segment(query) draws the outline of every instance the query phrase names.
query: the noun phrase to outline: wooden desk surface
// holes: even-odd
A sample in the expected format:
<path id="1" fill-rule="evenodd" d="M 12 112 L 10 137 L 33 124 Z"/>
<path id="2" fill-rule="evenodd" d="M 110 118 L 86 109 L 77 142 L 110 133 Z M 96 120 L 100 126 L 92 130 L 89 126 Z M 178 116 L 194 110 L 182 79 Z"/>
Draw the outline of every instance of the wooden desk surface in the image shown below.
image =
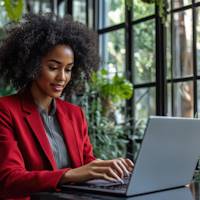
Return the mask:
<path id="1" fill-rule="evenodd" d="M 51 192 L 46 192 L 33 195 L 31 199 L 34 200 L 59 200 L 63 199 L 72 200 L 166 200 L 200 200 L 200 183 L 195 183 L 193 184 L 192 184 L 188 187 L 186 187 L 170 190 L 143 195 L 131 197 L 120 197 L 114 196 L 100 195 L 92 193 L 74 192 L 70 192 L 66 193 L 62 192 L 57 193 L 55 192 L 49 193 Z"/>

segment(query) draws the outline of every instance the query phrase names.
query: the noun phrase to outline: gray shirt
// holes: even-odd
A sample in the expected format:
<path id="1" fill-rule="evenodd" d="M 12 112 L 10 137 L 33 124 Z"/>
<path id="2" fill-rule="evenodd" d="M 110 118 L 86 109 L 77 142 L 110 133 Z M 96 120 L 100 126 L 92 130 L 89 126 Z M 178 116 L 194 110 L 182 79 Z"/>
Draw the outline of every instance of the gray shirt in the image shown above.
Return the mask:
<path id="1" fill-rule="evenodd" d="M 67 150 L 66 145 L 64 141 L 63 135 L 61 131 L 60 126 L 57 119 L 56 114 L 56 103 L 54 99 L 51 104 L 51 108 L 49 114 L 41 106 L 37 104 L 40 115 L 42 119 L 47 136 L 53 153 L 55 160 L 57 164 L 57 167 L 61 169 L 62 168 L 70 167 L 71 165 L 71 163 L 69 155 Z"/>

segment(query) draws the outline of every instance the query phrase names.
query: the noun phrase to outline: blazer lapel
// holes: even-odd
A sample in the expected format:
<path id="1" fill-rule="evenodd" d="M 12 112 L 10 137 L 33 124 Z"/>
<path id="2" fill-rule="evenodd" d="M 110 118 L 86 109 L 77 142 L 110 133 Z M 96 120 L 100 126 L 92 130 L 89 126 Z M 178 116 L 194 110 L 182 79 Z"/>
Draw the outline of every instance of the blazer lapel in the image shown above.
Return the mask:
<path id="1" fill-rule="evenodd" d="M 82 165 L 83 165 L 83 160 L 80 158 L 82 158 L 78 144 L 77 139 L 76 133 L 72 124 L 74 124 L 73 123 L 69 116 L 68 110 L 66 111 L 65 107 L 61 107 L 63 106 L 57 101 L 56 100 L 57 111 L 56 109 L 57 116 L 60 126 L 61 129 L 63 133 L 66 145 L 67 145 L 68 151 L 69 152 L 73 167 L 78 167 Z"/>
<path id="2" fill-rule="evenodd" d="M 21 92 L 24 94 L 21 94 L 22 105 L 22 109 L 26 112 L 25 119 L 35 135 L 40 145 L 51 165 L 52 169 L 56 169 L 57 168 L 56 164 L 51 147 L 48 140 L 47 136 L 45 132 L 44 126 L 39 113 L 31 95 L 31 93 L 26 90 L 26 92 Z"/>

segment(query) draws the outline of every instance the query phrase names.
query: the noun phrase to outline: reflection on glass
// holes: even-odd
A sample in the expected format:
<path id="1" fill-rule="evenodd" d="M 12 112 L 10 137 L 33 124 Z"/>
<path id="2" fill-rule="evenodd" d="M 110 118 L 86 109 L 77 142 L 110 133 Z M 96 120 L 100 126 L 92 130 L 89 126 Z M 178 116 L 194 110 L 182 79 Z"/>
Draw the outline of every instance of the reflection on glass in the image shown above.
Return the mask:
<path id="1" fill-rule="evenodd" d="M 111 74 L 117 72 L 122 73 L 120 72 L 124 72 L 125 66 L 125 54 L 124 29 L 121 29 L 121 30 L 110 32 L 106 34 L 100 35 L 100 51 L 101 63 L 101 67 L 102 67 L 106 68 L 109 72 Z"/>
<path id="2" fill-rule="evenodd" d="M 167 0 L 166 2 L 167 6 L 166 4 L 167 11 L 171 10 L 171 0 Z"/>
<path id="3" fill-rule="evenodd" d="M 74 20 L 81 22 L 85 24 L 86 24 L 86 1 L 84 0 L 74 0 L 73 3 L 73 16 Z"/>
<path id="4" fill-rule="evenodd" d="M 3 28 L 5 24 L 6 24 L 10 21 L 9 20 L 6 13 L 4 5 L 4 2 L 2 1 L 0 1 L 0 39 L 2 39 L 4 37 L 5 33 L 4 28 Z"/>
<path id="5" fill-rule="evenodd" d="M 47 0 L 49 1 L 32 0 L 28 0 L 30 1 L 26 1 L 27 6 L 30 8 L 31 12 L 36 13 L 43 13 L 52 12 L 56 13 L 54 9 L 53 11 L 54 2 L 52 1 Z"/>
<path id="6" fill-rule="evenodd" d="M 172 32 L 173 38 L 173 44 L 172 42 L 173 50 L 172 54 L 173 56 L 173 73 L 174 77 L 181 77 L 188 76 L 193 74 L 193 70 L 192 43 L 192 15 L 191 8 L 190 10 L 184 11 L 177 13 L 174 14 L 173 23 L 173 28 Z"/>
<path id="7" fill-rule="evenodd" d="M 110 26 L 118 24 L 124 22 L 125 18 L 125 0 L 103 0 L 99 1 L 99 16 L 101 16 L 99 19 L 99 28 L 109 27 Z"/>
<path id="8" fill-rule="evenodd" d="M 173 8 L 179 8 L 185 6 L 186 6 L 192 3 L 192 0 L 172 0 L 173 6 Z"/>
<path id="9" fill-rule="evenodd" d="M 66 2 L 67 1 L 62 1 L 58 2 L 58 14 L 60 17 L 64 17 L 65 15 L 66 5 L 67 7 Z"/>
<path id="10" fill-rule="evenodd" d="M 147 121 L 149 116 L 151 115 L 155 115 L 156 111 L 156 104 L 155 87 L 149 87 L 147 88 L 136 89 L 134 90 L 135 114 L 135 119 L 134 130 L 133 143 L 134 155 L 134 159 L 137 157 L 138 151 L 140 148 L 141 140 L 143 139 L 144 133 L 146 126 Z"/>
<path id="11" fill-rule="evenodd" d="M 156 107 L 156 103 L 155 88 L 153 87 L 147 87 L 149 88 L 136 89 L 134 90 L 135 96 L 135 117 L 136 121 L 139 120 L 145 119 L 146 120 L 151 115 L 155 115 L 156 110 L 155 105 Z"/>
<path id="12" fill-rule="evenodd" d="M 199 76 L 200 72 L 200 8 L 198 7 L 196 11 L 196 29 L 197 33 L 196 36 L 197 34 L 196 42 L 197 53 L 196 51 L 197 56 L 196 54 L 197 60 L 197 72 Z"/>
<path id="13" fill-rule="evenodd" d="M 198 105 L 197 110 L 198 114 L 198 118 L 200 118 L 200 81 L 198 81 L 197 84 L 197 107 Z"/>
<path id="14" fill-rule="evenodd" d="M 133 28 L 134 34 L 133 32 L 134 38 L 133 45 L 134 51 L 133 49 L 134 54 L 133 57 L 134 67 L 135 73 L 134 71 L 135 82 L 136 84 L 141 83 L 143 83 L 155 81 L 155 23 L 154 19 L 149 21 L 143 22 L 134 26 Z"/>
<path id="15" fill-rule="evenodd" d="M 167 116 L 172 116 L 172 86 L 173 85 L 169 84 L 167 86 Z"/>
<path id="16" fill-rule="evenodd" d="M 193 82 L 182 82 L 180 83 L 174 83 L 174 98 L 173 102 L 174 106 L 174 114 L 175 116 L 188 117 L 193 117 L 193 100 L 194 102 L 193 95 Z"/>
<path id="17" fill-rule="evenodd" d="M 133 0 L 133 19 L 136 20 L 140 18 L 143 18 L 147 16 L 155 14 L 155 4 L 153 3 L 146 3 L 141 0 Z"/>
<path id="18" fill-rule="evenodd" d="M 172 73 L 171 75 L 172 61 L 171 63 L 172 59 L 171 46 L 172 46 L 171 41 L 171 26 L 167 26 L 166 29 L 166 38 L 167 36 L 166 41 L 166 57 L 167 73 L 167 77 L 168 79 L 173 77 L 171 77 Z M 169 14 L 167 17 L 168 22 L 170 22 L 170 20 L 171 16 Z"/>

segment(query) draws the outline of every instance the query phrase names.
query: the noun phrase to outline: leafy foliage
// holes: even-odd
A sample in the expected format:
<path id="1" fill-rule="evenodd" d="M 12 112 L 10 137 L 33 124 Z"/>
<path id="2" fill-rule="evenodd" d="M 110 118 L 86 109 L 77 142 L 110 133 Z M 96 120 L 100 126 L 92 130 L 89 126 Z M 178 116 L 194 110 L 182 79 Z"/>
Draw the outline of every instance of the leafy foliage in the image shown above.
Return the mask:
<path id="1" fill-rule="evenodd" d="M 103 69 L 96 72 L 94 72 L 90 81 L 86 83 L 86 89 L 84 93 L 78 98 L 74 99 L 74 102 L 84 107 L 87 118 L 88 124 L 88 128 L 90 136 L 94 149 L 94 153 L 98 158 L 105 159 L 109 159 L 119 157 L 124 157 L 126 153 L 126 146 L 130 133 L 130 128 L 128 120 L 122 123 L 116 123 L 114 113 L 116 108 L 115 106 L 119 101 L 130 98 L 132 96 L 133 90 L 132 84 L 127 81 L 124 76 L 118 76 L 116 73 L 115 76 L 111 78 L 108 77 L 108 70 Z"/>
<path id="2" fill-rule="evenodd" d="M 22 15 L 23 9 L 23 0 L 4 0 L 4 5 L 8 16 L 11 21 L 19 21 Z"/>
<path id="3" fill-rule="evenodd" d="M 109 75 L 107 70 L 103 69 L 96 72 L 95 71 L 92 75 L 91 81 L 90 84 L 92 90 L 94 90 L 98 91 L 101 98 L 110 100 L 110 101 L 114 102 L 118 102 L 122 99 L 129 99 L 132 95 L 133 91 L 133 87 L 131 83 L 122 76 L 120 76 L 116 73 L 112 78 L 109 78 Z"/>
<path id="4" fill-rule="evenodd" d="M 11 86 L 7 85 L 9 86 L 7 86 L 0 88 L 0 96 L 5 96 L 15 93 L 15 89 Z"/>

